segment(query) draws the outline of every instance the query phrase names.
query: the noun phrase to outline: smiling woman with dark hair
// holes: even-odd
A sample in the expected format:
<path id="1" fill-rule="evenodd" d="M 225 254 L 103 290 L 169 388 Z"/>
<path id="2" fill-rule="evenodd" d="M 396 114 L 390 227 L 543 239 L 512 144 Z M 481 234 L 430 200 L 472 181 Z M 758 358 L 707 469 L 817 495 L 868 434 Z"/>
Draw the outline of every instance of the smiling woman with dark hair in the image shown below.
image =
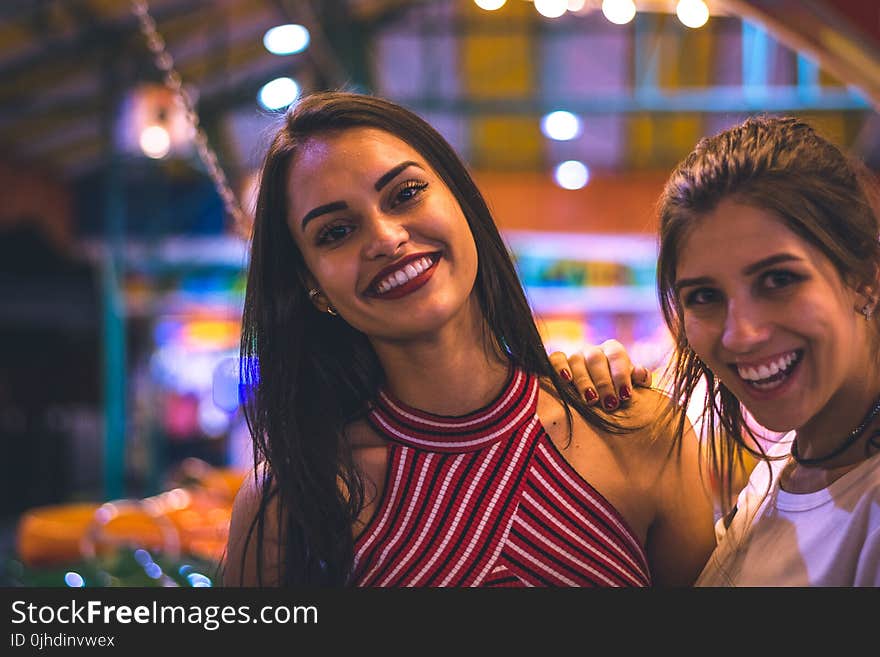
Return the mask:
<path id="1" fill-rule="evenodd" d="M 660 398 L 651 391 L 636 392 L 626 415 L 617 423 L 587 405 L 552 369 L 507 250 L 480 193 L 458 156 L 433 128 L 405 108 L 374 97 L 343 93 L 308 96 L 290 110 L 264 161 L 251 249 L 242 338 L 243 383 L 252 391 L 245 412 L 255 443 L 255 472 L 237 496 L 230 533 L 224 582 L 237 585 L 401 586 L 610 586 L 679 585 L 692 583 L 712 546 L 711 505 L 699 473 L 693 436 L 673 445 L 670 428 L 652 423 Z"/>

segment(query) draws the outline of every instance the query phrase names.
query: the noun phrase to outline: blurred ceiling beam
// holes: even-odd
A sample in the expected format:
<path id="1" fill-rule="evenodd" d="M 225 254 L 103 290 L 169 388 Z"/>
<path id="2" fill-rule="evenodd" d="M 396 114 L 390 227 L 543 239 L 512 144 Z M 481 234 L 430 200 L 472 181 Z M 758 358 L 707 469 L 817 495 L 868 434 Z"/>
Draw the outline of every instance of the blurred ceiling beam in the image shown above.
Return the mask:
<path id="1" fill-rule="evenodd" d="M 809 54 L 827 71 L 845 83 L 858 86 L 869 99 L 874 108 L 880 108 L 880 3 L 854 0 L 725 0 L 725 5 L 733 12 L 750 21 L 761 23 L 772 32 L 775 38 L 794 50 Z M 865 21 L 864 17 L 874 15 L 874 21 Z"/>

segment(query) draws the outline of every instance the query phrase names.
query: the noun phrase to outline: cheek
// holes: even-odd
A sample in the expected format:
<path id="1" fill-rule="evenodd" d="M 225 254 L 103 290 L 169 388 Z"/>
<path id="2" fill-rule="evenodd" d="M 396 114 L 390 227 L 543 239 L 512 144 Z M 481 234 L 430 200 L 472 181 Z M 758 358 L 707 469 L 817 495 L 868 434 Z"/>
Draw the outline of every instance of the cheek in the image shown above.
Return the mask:
<path id="1" fill-rule="evenodd" d="M 347 259 L 321 258 L 306 262 L 307 266 L 321 288 L 326 294 L 331 295 L 352 289 L 355 279 L 354 267 Z M 336 298 L 337 303 L 343 303 L 342 299 Z"/>
<path id="2" fill-rule="evenodd" d="M 719 338 L 717 328 L 714 323 L 703 318 L 688 316 L 686 313 L 683 324 L 687 341 L 690 346 L 702 360 L 707 360 L 706 356 L 711 354 L 711 349 L 713 342 Z"/>

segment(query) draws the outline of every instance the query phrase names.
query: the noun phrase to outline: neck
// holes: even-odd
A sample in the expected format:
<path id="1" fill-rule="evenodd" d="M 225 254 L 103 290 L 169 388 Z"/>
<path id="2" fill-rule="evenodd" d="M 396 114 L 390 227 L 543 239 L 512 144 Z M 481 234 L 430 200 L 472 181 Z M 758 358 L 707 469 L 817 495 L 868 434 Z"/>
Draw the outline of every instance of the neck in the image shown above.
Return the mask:
<path id="1" fill-rule="evenodd" d="M 880 426 L 880 413 L 876 413 L 880 399 L 880 382 L 864 382 L 863 386 L 850 388 L 839 392 L 826 403 L 825 408 L 833 411 L 814 418 L 796 431 L 796 450 L 800 468 L 808 467 L 829 470 L 847 467 L 860 462 L 875 452 L 869 441 Z M 856 435 L 852 433 L 861 428 Z"/>
<path id="2" fill-rule="evenodd" d="M 494 340 L 487 327 L 484 333 L 482 316 L 476 320 L 462 322 L 458 325 L 423 338 L 397 342 L 373 340 L 373 344 L 386 376 L 385 385 L 391 394 L 405 404 L 438 415 L 462 415 L 487 405 L 495 398 L 505 384 L 509 364 L 498 345 L 486 343 Z"/>

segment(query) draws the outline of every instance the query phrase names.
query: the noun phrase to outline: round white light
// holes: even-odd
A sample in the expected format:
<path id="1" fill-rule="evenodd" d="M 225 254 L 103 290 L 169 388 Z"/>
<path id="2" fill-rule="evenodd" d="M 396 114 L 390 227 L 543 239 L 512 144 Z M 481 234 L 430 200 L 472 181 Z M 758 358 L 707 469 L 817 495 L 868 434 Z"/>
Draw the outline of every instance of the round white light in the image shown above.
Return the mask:
<path id="1" fill-rule="evenodd" d="M 568 8 L 568 0 L 534 0 L 535 9 L 543 16 L 549 18 L 558 18 L 565 14 Z"/>
<path id="2" fill-rule="evenodd" d="M 278 110 L 286 107 L 292 103 L 299 95 L 299 86 L 293 79 L 286 77 L 282 77 L 271 81 L 265 84 L 261 89 L 258 96 L 259 101 L 262 106 L 269 110 Z"/>
<path id="3" fill-rule="evenodd" d="M 164 127 L 157 125 L 146 127 L 141 133 L 139 143 L 144 154 L 153 159 L 159 159 L 164 157 L 169 153 L 171 144 L 170 134 Z"/>
<path id="4" fill-rule="evenodd" d="M 78 573 L 74 571 L 70 571 L 65 574 L 64 579 L 65 583 L 68 587 L 75 588 L 80 588 L 85 586 L 85 582 L 83 577 Z"/>
<path id="5" fill-rule="evenodd" d="M 606 18 L 613 23 L 622 25 L 628 23 L 635 17 L 636 9 L 634 2 L 631 0 L 603 0 L 601 9 Z"/>
<path id="6" fill-rule="evenodd" d="M 578 116 L 568 111 L 554 111 L 544 116 L 541 122 L 541 128 L 544 135 L 551 139 L 559 141 L 567 141 L 578 137 L 581 133 L 581 122 Z"/>
<path id="7" fill-rule="evenodd" d="M 294 24 L 287 24 L 274 27 L 268 30 L 263 37 L 263 41 L 264 45 L 268 51 L 274 54 L 281 55 L 293 54 L 301 52 L 306 49 L 310 41 L 310 35 L 308 29 L 302 25 Z"/>
<path id="8" fill-rule="evenodd" d="M 589 170 L 585 164 L 576 160 L 569 160 L 559 164 L 556 168 L 555 173 L 555 180 L 559 186 L 569 190 L 574 190 L 582 188 L 586 185 L 589 180 Z"/>
<path id="9" fill-rule="evenodd" d="M 475 4 L 480 8 L 489 11 L 493 11 L 499 9 L 506 4 L 506 0 L 474 0 Z"/>
<path id="10" fill-rule="evenodd" d="M 680 21 L 686 26 L 690 28 L 699 28 L 707 22 L 710 14 L 708 7 L 703 0 L 679 0 L 676 7 L 676 13 Z"/>

